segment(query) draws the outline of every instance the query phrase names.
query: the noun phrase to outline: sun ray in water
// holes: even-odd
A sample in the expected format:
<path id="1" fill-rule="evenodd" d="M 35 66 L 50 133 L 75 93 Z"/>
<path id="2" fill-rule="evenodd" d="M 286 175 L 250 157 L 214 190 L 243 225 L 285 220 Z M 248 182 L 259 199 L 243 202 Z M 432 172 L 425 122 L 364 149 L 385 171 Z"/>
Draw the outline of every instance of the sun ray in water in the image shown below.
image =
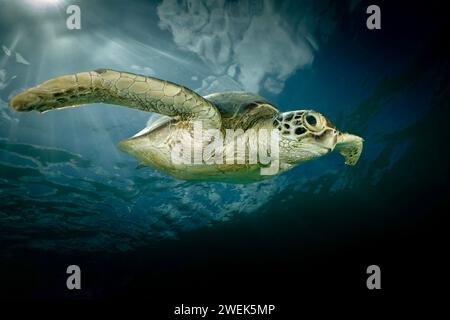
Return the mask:
<path id="1" fill-rule="evenodd" d="M 427 84 L 423 64 L 435 71 L 439 69 L 439 60 L 416 59 L 409 65 L 375 59 L 367 65 L 367 50 L 352 42 L 338 43 L 321 41 L 334 36 L 330 26 L 339 26 L 333 15 L 319 9 L 322 21 L 308 16 L 316 8 L 310 7 L 303 16 L 284 20 L 283 8 L 248 5 L 237 11 L 233 3 L 211 10 L 199 8 L 194 20 L 178 2 L 163 1 L 157 4 L 143 4 L 127 7 L 127 14 L 138 16 L 132 24 L 123 22 L 123 10 L 113 9 L 84 15 L 82 31 L 65 30 L 66 1 L 22 1 L 10 3 L 0 14 L 5 22 L 11 6 L 23 8 L 24 12 L 20 17 L 31 26 L 13 25 L 2 36 L 0 43 L 5 46 L 0 61 L 0 69 L 6 70 L 8 77 L 18 76 L 1 90 L 0 129 L 0 220 L 5 231 L 17 246 L 30 246 L 56 250 L 133 250 L 155 239 L 176 238 L 184 232 L 230 221 L 237 221 L 236 217 L 257 216 L 269 210 L 296 210 L 310 199 L 323 197 L 318 206 L 331 202 L 337 194 L 358 194 L 357 187 L 368 195 L 405 162 L 415 140 L 422 141 L 418 136 L 394 142 L 378 138 L 403 133 L 427 117 L 435 89 Z M 117 142 L 134 135 L 156 118 L 157 114 L 98 104 L 93 106 L 45 113 L 18 114 L 7 105 L 9 99 L 19 92 L 55 76 L 99 68 L 110 68 L 162 78 L 196 89 L 227 91 L 231 87 L 252 88 L 285 111 L 302 106 L 317 108 L 325 113 L 341 113 L 348 124 L 368 141 L 368 147 L 355 170 L 345 168 L 340 159 L 333 155 L 316 162 L 308 163 L 274 179 L 248 185 L 180 181 L 151 168 L 135 169 L 138 162 L 117 149 Z M 365 70 L 364 74 L 380 80 L 362 86 L 362 76 L 354 70 Z M 366 53 L 350 58 L 346 48 L 354 46 Z M 396 116 L 406 120 L 401 129 L 384 120 L 396 121 Z M 398 69 L 389 79 L 381 79 L 382 72 Z M 14 53 L 19 52 L 30 65 L 17 62 Z M 154 22 L 144 9 L 153 10 Z M 158 15 L 158 5 L 168 11 Z M 412 92 L 413 84 L 424 90 Z M 324 218 L 335 213 L 326 211 Z M 238 22 L 231 13 L 239 14 Z M 97 4 L 90 4 L 95 12 Z M 417 77 L 411 78 L 412 69 Z"/>

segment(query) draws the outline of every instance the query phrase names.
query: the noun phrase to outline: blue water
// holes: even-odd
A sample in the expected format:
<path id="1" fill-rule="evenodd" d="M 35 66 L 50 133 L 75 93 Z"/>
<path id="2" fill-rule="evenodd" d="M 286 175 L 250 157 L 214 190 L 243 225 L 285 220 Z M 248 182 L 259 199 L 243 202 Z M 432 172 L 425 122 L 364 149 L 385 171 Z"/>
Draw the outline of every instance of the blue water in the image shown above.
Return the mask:
<path id="1" fill-rule="evenodd" d="M 337 205 L 330 211 L 329 200 L 346 193 L 357 199 L 370 199 L 366 203 L 378 204 L 374 191 L 392 187 L 392 182 L 405 176 L 412 161 L 423 161 L 424 153 L 416 146 L 424 138 L 418 134 L 434 127 L 430 122 L 445 90 L 445 70 L 442 58 L 430 59 L 422 54 L 437 52 L 426 48 L 437 44 L 425 36 L 438 29 L 428 24 L 429 33 L 402 34 L 408 27 L 400 25 L 389 31 L 367 31 L 364 22 L 364 2 L 356 1 L 333 5 L 319 1 L 299 3 L 293 0 L 280 3 L 249 1 L 196 5 L 164 0 L 159 2 L 137 1 L 76 1 L 82 8 L 82 29 L 71 31 L 65 28 L 65 5 L 34 7 L 23 1 L 2 1 L 0 15 L 0 43 L 4 48 L 0 55 L 0 239 L 5 249 L 2 254 L 23 248 L 60 252 L 115 252 L 132 251 L 162 239 L 181 240 L 179 235 L 227 223 L 238 223 L 242 217 L 256 218 L 263 212 L 295 209 L 299 218 L 314 211 L 344 226 L 361 212 L 347 213 L 339 222 L 340 210 Z M 17 113 L 8 107 L 8 100 L 20 91 L 57 75 L 95 69 L 103 67 L 151 75 L 187 86 L 203 94 L 236 89 L 253 91 L 269 99 L 283 111 L 312 108 L 328 116 L 342 130 L 362 136 L 365 140 L 365 146 L 359 165 L 348 168 L 336 154 L 300 166 L 271 180 L 245 185 L 181 181 L 150 168 L 136 169 L 137 161 L 116 148 L 117 143 L 141 130 L 152 118 L 152 114 L 110 105 L 96 105 L 44 113 Z M 312 211 L 310 203 L 302 208 L 305 199 L 320 199 Z"/>

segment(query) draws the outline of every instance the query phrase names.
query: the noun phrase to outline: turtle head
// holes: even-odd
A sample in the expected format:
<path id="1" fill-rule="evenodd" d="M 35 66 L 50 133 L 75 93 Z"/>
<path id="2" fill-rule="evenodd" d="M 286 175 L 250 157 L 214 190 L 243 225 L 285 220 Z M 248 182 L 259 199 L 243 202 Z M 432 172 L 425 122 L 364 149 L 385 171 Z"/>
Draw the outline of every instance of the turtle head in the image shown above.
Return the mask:
<path id="1" fill-rule="evenodd" d="M 279 114 L 273 122 L 280 132 L 280 150 L 281 156 L 287 163 L 296 164 L 321 157 L 331 152 L 336 148 L 344 156 L 346 164 L 353 165 L 357 162 L 361 153 L 363 139 L 357 136 L 340 132 L 332 122 L 326 117 L 319 113 L 312 110 L 299 110 Z"/>

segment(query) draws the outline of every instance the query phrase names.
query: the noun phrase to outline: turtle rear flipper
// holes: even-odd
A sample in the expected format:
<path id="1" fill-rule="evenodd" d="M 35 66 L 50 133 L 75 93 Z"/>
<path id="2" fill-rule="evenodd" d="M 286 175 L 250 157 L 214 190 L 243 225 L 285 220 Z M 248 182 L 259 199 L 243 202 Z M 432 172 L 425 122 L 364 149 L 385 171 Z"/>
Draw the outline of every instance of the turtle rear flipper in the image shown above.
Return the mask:
<path id="1" fill-rule="evenodd" d="M 355 165 L 358 161 L 360 157 L 363 147 L 363 141 L 365 140 L 358 136 L 346 133 L 340 133 L 337 138 L 337 143 L 335 147 L 339 152 L 345 159 L 345 164 L 350 165 Z"/>
<path id="2" fill-rule="evenodd" d="M 29 111 L 36 110 L 41 112 L 93 103 L 105 103 L 119 105 L 146 111 L 153 112 L 187 121 L 196 120 L 203 121 L 203 128 L 221 128 L 221 116 L 214 104 L 189 89 L 170 82 L 151 77 L 105 69 L 95 71 L 72 74 L 51 79 L 37 86 L 19 94 L 11 100 L 10 105 L 17 111 Z"/>

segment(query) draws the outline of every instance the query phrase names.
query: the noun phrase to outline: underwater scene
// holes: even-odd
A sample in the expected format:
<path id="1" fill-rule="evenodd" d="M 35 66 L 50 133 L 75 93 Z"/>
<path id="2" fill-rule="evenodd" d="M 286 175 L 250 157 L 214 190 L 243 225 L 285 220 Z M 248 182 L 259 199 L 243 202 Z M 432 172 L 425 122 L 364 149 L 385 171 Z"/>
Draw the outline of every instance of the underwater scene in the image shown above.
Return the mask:
<path id="1" fill-rule="evenodd" d="M 188 302 L 191 290 L 209 291 L 205 302 L 232 289 L 236 296 L 266 298 L 260 303 L 283 303 L 285 285 L 301 290 L 328 292 L 342 288 L 354 292 L 366 291 L 367 265 L 378 264 L 383 272 L 383 284 L 388 292 L 430 285 L 439 274 L 433 266 L 441 258 L 433 253 L 442 246 L 444 234 L 434 231 L 448 207 L 448 190 L 449 42 L 448 21 L 439 3 L 419 7 L 399 2 L 376 1 L 381 11 L 381 30 L 367 27 L 369 1 L 274 1 L 270 0 L 208 1 L 134 1 L 0 0 L 0 215 L 0 253 L 1 277 L 0 294 L 2 298 L 77 299 L 148 297 L 158 292 L 158 298 L 168 303 Z M 18 112 L 9 105 L 13 96 L 56 76 L 100 69 L 110 69 L 162 79 L 191 89 L 202 96 L 218 92 L 243 91 L 258 94 L 283 112 L 310 108 L 327 117 L 338 129 L 364 138 L 364 144 L 360 159 L 354 166 L 348 166 L 338 151 L 302 164 L 269 179 L 248 183 L 183 180 L 156 169 L 140 165 L 140 161 L 117 147 L 119 143 L 159 120 L 160 114 L 110 104 L 90 103 L 83 107 L 45 112 Z M 82 290 L 66 290 L 67 265 L 79 265 L 85 278 Z M 70 4 L 80 9 L 81 25 L 69 28 L 71 12 Z M 413 274 L 418 279 L 413 286 L 409 281 Z"/>

